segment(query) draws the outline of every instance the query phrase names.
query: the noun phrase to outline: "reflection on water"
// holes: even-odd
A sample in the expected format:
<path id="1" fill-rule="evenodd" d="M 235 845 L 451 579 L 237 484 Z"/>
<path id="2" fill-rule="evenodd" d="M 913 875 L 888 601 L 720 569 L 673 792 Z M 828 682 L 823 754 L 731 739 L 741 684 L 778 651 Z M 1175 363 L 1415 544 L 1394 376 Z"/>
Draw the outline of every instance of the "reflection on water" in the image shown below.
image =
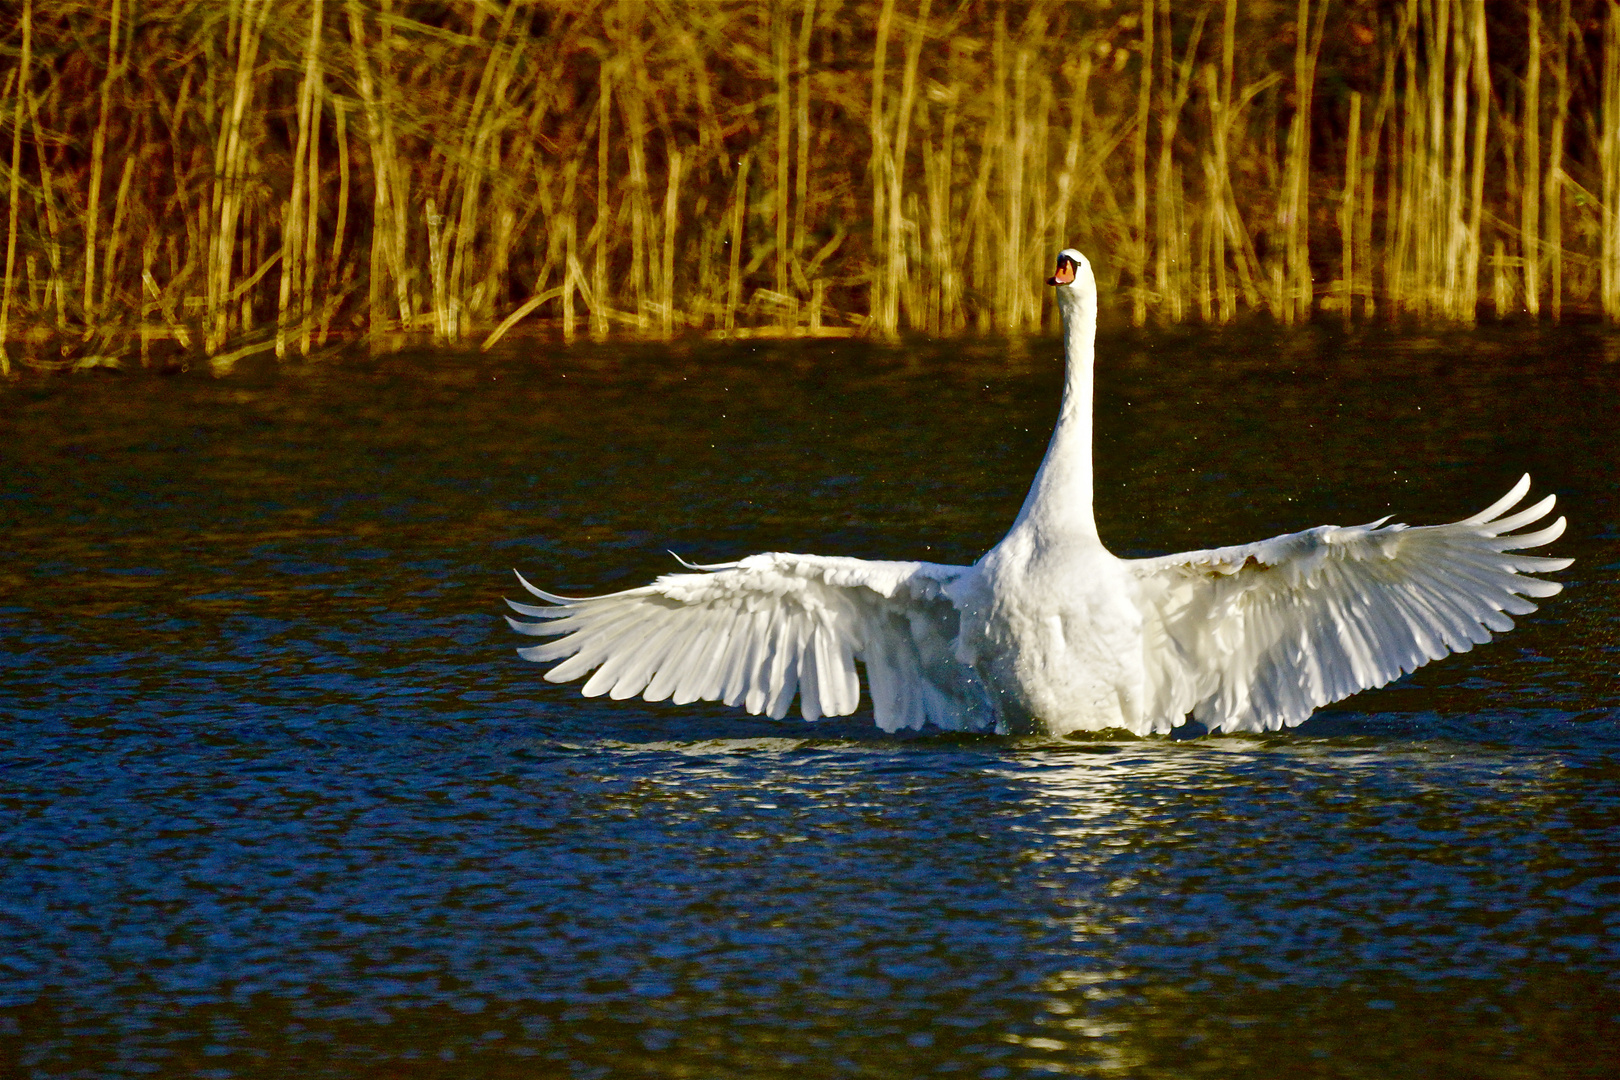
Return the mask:
<path id="1" fill-rule="evenodd" d="M 624 1076 L 1599 1076 L 1618 1043 L 1620 534 L 1612 416 L 1620 385 L 1605 339 L 1577 330 L 1416 338 L 1114 336 L 1099 371 L 1099 519 L 1106 541 L 1130 555 L 1249 540 L 1319 523 L 1450 520 L 1483 506 L 1528 468 L 1570 514 L 1568 589 L 1508 637 L 1266 738 L 1071 742 L 877 734 L 863 716 L 812 726 L 702 708 L 583 700 L 516 659 L 496 606 L 512 565 L 564 592 L 634 585 L 670 567 L 666 547 L 707 562 L 766 549 L 967 562 L 1000 537 L 1044 448 L 1060 379 L 1054 342 L 882 350 L 859 346 L 620 347 L 478 358 L 427 354 L 197 376 L 19 382 L 0 388 L 0 519 L 12 554 L 0 567 L 0 1071 L 7 1075 Z"/>

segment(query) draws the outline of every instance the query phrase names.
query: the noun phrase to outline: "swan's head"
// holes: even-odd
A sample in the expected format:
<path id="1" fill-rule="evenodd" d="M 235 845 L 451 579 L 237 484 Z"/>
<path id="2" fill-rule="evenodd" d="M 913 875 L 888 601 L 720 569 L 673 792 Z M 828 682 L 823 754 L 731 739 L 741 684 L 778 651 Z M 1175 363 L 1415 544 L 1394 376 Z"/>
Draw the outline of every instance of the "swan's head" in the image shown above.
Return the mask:
<path id="1" fill-rule="evenodd" d="M 1093 271 L 1088 259 L 1078 250 L 1069 248 L 1063 250 L 1057 255 L 1055 272 L 1047 281 L 1048 285 L 1057 287 L 1057 299 L 1060 304 L 1066 306 L 1083 302 L 1088 298 L 1094 300 L 1096 296 L 1096 285 Z"/>

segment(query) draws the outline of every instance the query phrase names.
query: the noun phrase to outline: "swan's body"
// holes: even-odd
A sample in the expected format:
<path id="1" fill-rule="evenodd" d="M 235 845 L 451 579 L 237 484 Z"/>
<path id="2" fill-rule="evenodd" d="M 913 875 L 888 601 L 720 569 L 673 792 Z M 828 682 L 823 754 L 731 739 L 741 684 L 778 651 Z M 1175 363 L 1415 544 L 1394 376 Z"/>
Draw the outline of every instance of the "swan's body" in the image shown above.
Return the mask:
<path id="1" fill-rule="evenodd" d="M 1564 568 L 1572 560 L 1510 554 L 1549 543 L 1563 533 L 1564 518 L 1536 532 L 1507 535 L 1548 515 L 1554 497 L 1507 516 L 1529 489 L 1527 476 L 1490 509 L 1457 523 L 1414 529 L 1403 525 L 1325 526 L 1248 545 L 1121 561 L 1102 547 L 1092 513 L 1091 418 L 1097 295 L 1090 264 L 1072 248 L 1060 254 L 1054 279 L 1064 323 L 1067 378 L 1062 409 L 1045 458 L 1009 534 L 972 567 L 771 553 L 661 577 L 652 585 L 600 597 L 568 599 L 522 584 L 551 606 L 511 605 L 539 622 L 508 621 L 524 634 L 557 635 L 559 640 L 519 650 L 530 661 L 562 660 L 545 678 L 564 682 L 596 669 L 582 692 L 657 701 L 720 700 L 781 719 L 797 691 L 805 720 L 853 713 L 861 696 L 854 660 L 863 660 L 879 727 L 1068 732 L 1120 728 L 1139 734 L 1166 733 L 1190 716 L 1212 730 L 1270 730 L 1301 723 L 1316 708 L 1489 640 L 1562 586 L 1530 575 Z"/>

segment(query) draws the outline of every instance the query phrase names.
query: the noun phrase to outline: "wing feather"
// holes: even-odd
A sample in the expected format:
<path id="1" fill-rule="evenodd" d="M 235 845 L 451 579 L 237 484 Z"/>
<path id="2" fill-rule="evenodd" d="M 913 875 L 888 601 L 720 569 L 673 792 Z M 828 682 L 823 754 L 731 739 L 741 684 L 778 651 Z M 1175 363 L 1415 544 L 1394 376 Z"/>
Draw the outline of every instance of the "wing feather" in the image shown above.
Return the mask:
<path id="1" fill-rule="evenodd" d="M 773 660 L 769 687 L 770 699 L 767 715 L 774 719 L 784 719 L 799 688 L 799 666 L 796 661 L 802 650 L 805 628 L 802 620 L 786 618 L 784 613 L 778 641 L 777 653 Z"/>
<path id="2" fill-rule="evenodd" d="M 1563 517 L 1533 532 L 1514 532 L 1546 518 L 1556 503 L 1553 495 L 1510 514 L 1530 490 L 1527 475 L 1507 495 L 1480 513 L 1452 524 L 1415 528 L 1381 521 L 1349 528 L 1326 526 L 1250 544 L 1129 562 L 1140 590 L 1153 709 L 1172 718 L 1187 715 L 1224 730 L 1270 730 L 1299 723 L 1317 707 L 1391 680 L 1452 652 L 1465 652 L 1513 626 L 1513 617 L 1535 611 L 1534 601 L 1560 592 L 1559 582 L 1527 576 L 1566 568 L 1572 560 L 1514 553 L 1548 544 L 1564 533 Z"/>
<path id="3" fill-rule="evenodd" d="M 1477 514 L 1461 520 L 1458 524 L 1465 525 L 1482 525 L 1491 522 L 1520 502 L 1528 492 L 1531 484 L 1529 474 L 1524 474 L 1514 486 L 1499 500 Z"/>
<path id="4" fill-rule="evenodd" d="M 719 681 L 716 698 L 730 706 L 736 706 L 746 694 L 747 673 L 753 665 L 755 656 L 761 644 L 761 638 L 757 611 L 746 610 L 739 616 L 740 624 L 737 643 L 730 651 Z"/>
<path id="5" fill-rule="evenodd" d="M 519 576 L 520 584 L 546 606 L 508 601 L 515 613 L 535 621 L 507 619 L 518 632 L 556 638 L 518 651 L 528 660 L 561 661 L 544 674 L 552 682 L 586 677 L 583 693 L 673 701 L 718 700 L 781 719 L 796 698 L 805 719 L 852 714 L 860 705 L 861 691 L 857 660 L 866 665 L 876 721 L 887 731 L 933 723 L 942 727 L 980 726 L 991 714 L 977 677 L 951 654 L 958 615 L 943 587 L 972 569 L 925 563 L 881 562 L 774 553 L 708 566 L 682 563 L 691 572 L 666 575 L 648 586 L 597 597 L 563 597 L 537 588 Z"/>
<path id="6" fill-rule="evenodd" d="M 761 633 L 761 646 L 756 659 L 756 667 L 750 674 L 750 683 L 744 697 L 743 706 L 749 713 L 756 715 L 766 712 L 775 694 L 773 676 L 775 659 L 783 649 L 781 640 L 785 621 L 775 609 L 765 608 L 761 613 L 765 626 Z"/>
<path id="7" fill-rule="evenodd" d="M 553 607 L 544 607 L 507 600 L 508 606 L 520 614 L 542 619 L 554 619 L 566 616 L 566 610 Z M 548 632 L 542 629 L 519 631 L 531 633 L 543 633 Z"/>
<path id="8" fill-rule="evenodd" d="M 643 655 L 649 639 L 655 637 L 664 627 L 664 618 L 653 617 L 627 628 L 619 640 L 616 651 L 608 657 L 582 687 L 581 692 L 586 697 L 600 696 L 613 690 L 619 683 L 627 668 L 634 665 L 639 656 Z"/>
<path id="9" fill-rule="evenodd" d="M 705 698 L 702 687 L 709 681 L 720 658 L 728 628 L 723 610 L 708 608 L 699 616 L 700 626 L 689 654 L 680 669 L 670 701 L 678 706 Z"/>
<path id="10" fill-rule="evenodd" d="M 627 665 L 609 694 L 613 700 L 623 700 L 643 693 L 647 688 L 659 663 L 667 655 L 680 632 L 679 619 L 666 616 L 659 622 L 657 631 L 646 639 L 634 658 L 634 662 Z"/>

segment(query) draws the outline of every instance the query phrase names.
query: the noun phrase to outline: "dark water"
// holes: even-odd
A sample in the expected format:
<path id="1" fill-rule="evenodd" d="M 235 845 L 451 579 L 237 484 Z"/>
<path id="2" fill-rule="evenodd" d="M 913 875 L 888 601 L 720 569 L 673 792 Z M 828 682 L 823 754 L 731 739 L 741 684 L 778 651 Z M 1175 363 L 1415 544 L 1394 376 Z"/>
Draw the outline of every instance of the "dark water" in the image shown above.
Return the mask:
<path id="1" fill-rule="evenodd" d="M 969 562 L 1000 537 L 1042 452 L 1060 387 L 1056 345 L 518 348 L 490 359 L 428 353 L 246 369 L 231 375 L 27 377 L 0 390 L 0 1076 L 409 1077 L 1602 1077 L 1620 1073 L 1620 362 L 1620 340 L 1579 329 L 1347 340 L 1333 333 L 1108 336 L 1099 377 L 1099 518 L 1106 541 L 1128 555 L 1238 542 L 1322 523 L 1449 521 L 1485 506 L 1528 469 L 1570 516 L 1568 589 L 1503 640 L 1337 706 L 1294 732 L 1267 737 L 1075 742 L 881 736 L 864 717 L 812 726 L 699 707 L 585 701 L 518 660 L 498 612 L 512 566 L 561 591 L 626 587 L 672 567 L 666 548 L 705 562 L 765 549 Z"/>

